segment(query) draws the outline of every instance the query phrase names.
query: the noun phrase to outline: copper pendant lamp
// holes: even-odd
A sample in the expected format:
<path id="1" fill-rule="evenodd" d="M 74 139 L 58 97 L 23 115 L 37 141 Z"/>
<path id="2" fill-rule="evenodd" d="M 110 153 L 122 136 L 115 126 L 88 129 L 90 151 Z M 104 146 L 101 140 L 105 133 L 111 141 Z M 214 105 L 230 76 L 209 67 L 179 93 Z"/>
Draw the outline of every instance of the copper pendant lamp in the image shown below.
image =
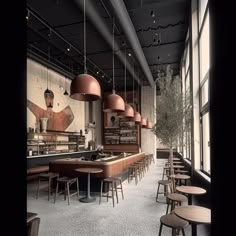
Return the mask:
<path id="1" fill-rule="evenodd" d="M 112 56 L 113 70 L 113 87 L 112 94 L 108 95 L 105 100 L 104 102 L 104 106 L 103 111 L 106 112 L 121 112 L 125 110 L 125 104 L 123 98 L 115 93 L 114 73 L 114 21 L 113 24 L 113 52 Z"/>
<path id="2" fill-rule="evenodd" d="M 101 90 L 100 85 L 96 79 L 92 76 L 88 74 L 87 75 L 86 58 L 86 17 L 85 4 L 85 0 L 84 1 L 84 74 L 79 74 L 76 78 L 72 80 L 70 90 L 70 97 L 73 99 L 81 101 L 93 101 L 97 100 L 101 98 Z"/>
<path id="3" fill-rule="evenodd" d="M 152 124 L 147 118 L 147 120 L 146 124 L 147 122 L 146 127 L 148 129 L 152 129 Z"/>
<path id="4" fill-rule="evenodd" d="M 146 128 L 147 122 L 146 118 L 143 118 L 142 116 L 141 120 L 141 124 L 142 128 Z"/>
<path id="5" fill-rule="evenodd" d="M 135 111 L 134 114 L 133 122 L 134 120 L 136 124 L 140 124 L 141 122 L 141 116 L 139 112 Z"/>
<path id="6" fill-rule="evenodd" d="M 125 91 L 125 110 L 122 112 L 118 112 L 118 117 L 123 117 L 130 118 L 134 117 L 134 111 L 132 107 L 132 106 L 127 103 L 126 94 L 126 49 L 125 52 L 125 78 L 124 82 L 125 81 L 124 85 Z"/>

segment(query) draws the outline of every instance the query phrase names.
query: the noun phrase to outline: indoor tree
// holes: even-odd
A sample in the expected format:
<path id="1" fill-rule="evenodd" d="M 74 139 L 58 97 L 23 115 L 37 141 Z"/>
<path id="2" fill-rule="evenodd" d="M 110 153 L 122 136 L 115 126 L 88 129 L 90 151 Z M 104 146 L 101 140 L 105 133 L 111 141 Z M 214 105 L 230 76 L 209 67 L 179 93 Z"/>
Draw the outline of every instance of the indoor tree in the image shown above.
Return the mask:
<path id="1" fill-rule="evenodd" d="M 161 77 L 157 80 L 161 95 L 160 96 L 160 100 L 157 105 L 156 114 L 156 122 L 153 127 L 151 131 L 155 134 L 162 144 L 168 146 L 170 151 L 169 156 L 171 175 L 174 174 L 173 165 L 173 147 L 177 145 L 177 139 L 181 137 L 186 126 L 191 120 L 191 112 L 190 97 L 189 93 L 182 94 L 181 89 L 181 81 L 179 77 L 180 76 L 172 77 L 172 71 L 169 64 L 167 68 L 165 77 Z"/>

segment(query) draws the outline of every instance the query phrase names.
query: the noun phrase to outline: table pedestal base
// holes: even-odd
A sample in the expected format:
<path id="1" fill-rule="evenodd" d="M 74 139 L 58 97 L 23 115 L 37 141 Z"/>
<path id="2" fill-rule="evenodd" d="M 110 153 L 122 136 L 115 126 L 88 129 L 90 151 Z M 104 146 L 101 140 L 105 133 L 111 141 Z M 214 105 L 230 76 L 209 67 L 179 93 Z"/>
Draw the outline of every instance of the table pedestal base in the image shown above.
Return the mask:
<path id="1" fill-rule="evenodd" d="M 95 197 L 89 196 L 91 197 L 84 197 L 79 199 L 80 202 L 88 203 L 96 201 L 96 197 Z"/>

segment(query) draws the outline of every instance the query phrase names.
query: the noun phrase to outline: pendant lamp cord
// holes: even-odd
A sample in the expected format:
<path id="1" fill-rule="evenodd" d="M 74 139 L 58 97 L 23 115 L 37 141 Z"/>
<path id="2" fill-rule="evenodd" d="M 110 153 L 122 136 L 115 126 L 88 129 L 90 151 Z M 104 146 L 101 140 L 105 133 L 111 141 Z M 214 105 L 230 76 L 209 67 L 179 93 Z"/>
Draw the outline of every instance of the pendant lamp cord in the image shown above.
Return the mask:
<path id="1" fill-rule="evenodd" d="M 125 103 L 127 103 L 126 90 L 126 60 L 127 62 L 126 57 L 126 48 L 125 50 Z"/>
<path id="2" fill-rule="evenodd" d="M 113 91 L 115 91 L 115 87 L 114 76 L 114 16 L 113 18 L 113 29 L 112 27 L 113 31 L 113 49 L 112 60 L 113 74 Z"/>
<path id="3" fill-rule="evenodd" d="M 50 63 L 50 46 L 48 47 L 49 59 L 49 65 Z M 51 89 L 51 79 L 49 80 L 50 84 L 50 91 Z M 48 76 L 49 78 L 49 75 Z"/>
<path id="4" fill-rule="evenodd" d="M 134 62 L 133 64 L 133 105 L 134 103 Z"/>
<path id="5" fill-rule="evenodd" d="M 86 57 L 86 10 L 85 1 L 87 0 L 84 0 L 84 73 L 87 74 Z"/>

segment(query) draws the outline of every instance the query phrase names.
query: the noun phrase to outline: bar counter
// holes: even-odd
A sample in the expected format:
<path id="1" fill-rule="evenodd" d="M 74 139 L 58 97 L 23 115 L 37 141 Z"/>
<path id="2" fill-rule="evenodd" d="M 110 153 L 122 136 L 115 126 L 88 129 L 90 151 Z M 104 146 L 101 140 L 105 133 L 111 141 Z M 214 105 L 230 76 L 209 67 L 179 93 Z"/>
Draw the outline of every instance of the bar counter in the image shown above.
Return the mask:
<path id="1" fill-rule="evenodd" d="M 61 177 L 62 176 L 68 176 L 73 177 L 80 176 L 80 174 L 79 173 L 75 171 L 75 169 L 80 168 L 99 168 L 103 170 L 104 171 L 95 175 L 98 178 L 104 178 L 121 175 L 126 171 L 127 171 L 128 166 L 138 161 L 143 159 L 145 157 L 145 153 L 141 152 L 141 153 L 123 155 L 123 153 L 117 156 L 106 157 L 104 158 L 98 159 L 94 161 L 88 161 L 82 160 L 79 158 L 68 158 L 50 161 L 49 164 L 50 171 L 59 173 Z"/>

